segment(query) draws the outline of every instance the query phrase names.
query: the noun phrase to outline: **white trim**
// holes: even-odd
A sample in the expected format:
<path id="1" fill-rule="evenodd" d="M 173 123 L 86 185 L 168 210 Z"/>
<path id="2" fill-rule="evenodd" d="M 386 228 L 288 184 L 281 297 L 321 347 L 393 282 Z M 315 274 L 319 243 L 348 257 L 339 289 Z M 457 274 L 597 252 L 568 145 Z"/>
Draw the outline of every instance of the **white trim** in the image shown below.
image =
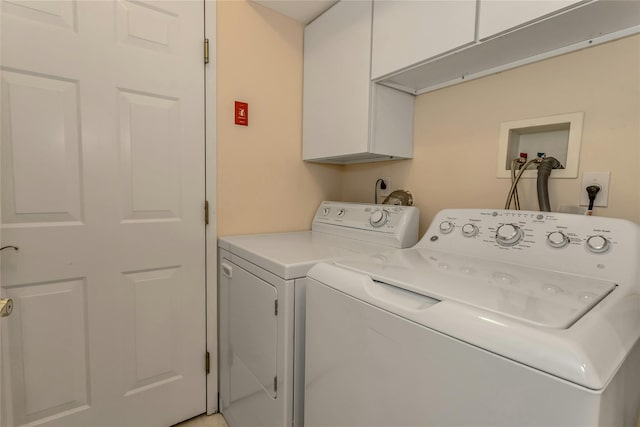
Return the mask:
<path id="1" fill-rule="evenodd" d="M 216 44 L 217 37 L 216 22 L 216 0 L 204 0 L 205 38 L 209 38 L 209 62 L 205 67 L 205 114 L 206 135 L 205 139 L 206 149 L 206 198 L 209 203 L 209 224 L 206 229 L 206 268 L 207 274 L 206 293 L 207 297 L 206 310 L 207 350 L 210 354 L 210 372 L 207 376 L 207 414 L 211 414 L 219 411 L 218 404 L 218 314 L 217 257 L 217 185 L 216 102 L 217 95 L 216 86 L 217 67 Z"/>
<path id="2" fill-rule="evenodd" d="M 404 88 L 400 85 L 396 85 L 388 84 L 383 81 L 379 81 L 378 83 L 419 95 L 457 84 L 498 73 L 518 67 L 562 55 L 568 53 L 587 48 L 622 38 L 640 33 L 640 25 L 636 26 L 577 43 L 529 57 L 510 63 L 491 68 L 477 73 L 471 74 L 442 83 L 417 90 Z"/>

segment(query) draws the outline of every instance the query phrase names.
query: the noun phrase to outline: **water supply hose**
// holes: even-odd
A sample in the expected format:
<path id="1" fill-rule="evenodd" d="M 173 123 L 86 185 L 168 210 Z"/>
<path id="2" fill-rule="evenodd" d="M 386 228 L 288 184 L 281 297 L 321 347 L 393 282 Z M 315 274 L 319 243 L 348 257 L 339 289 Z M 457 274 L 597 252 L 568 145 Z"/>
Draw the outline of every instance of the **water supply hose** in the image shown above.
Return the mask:
<path id="1" fill-rule="evenodd" d="M 527 162 L 521 167 L 516 176 L 515 179 L 512 179 L 512 184 L 508 194 L 504 209 L 510 209 L 511 202 L 514 197 L 515 191 L 517 187 L 519 181 L 522 176 L 527 169 L 532 165 L 536 163 L 541 163 L 541 158 L 536 158 Z"/>
<path id="2" fill-rule="evenodd" d="M 537 184 L 537 190 L 539 209 L 540 211 L 547 212 L 551 212 L 549 197 L 548 182 L 552 169 L 562 168 L 561 163 L 556 159 L 552 157 L 547 157 L 543 159 L 538 167 Z"/>

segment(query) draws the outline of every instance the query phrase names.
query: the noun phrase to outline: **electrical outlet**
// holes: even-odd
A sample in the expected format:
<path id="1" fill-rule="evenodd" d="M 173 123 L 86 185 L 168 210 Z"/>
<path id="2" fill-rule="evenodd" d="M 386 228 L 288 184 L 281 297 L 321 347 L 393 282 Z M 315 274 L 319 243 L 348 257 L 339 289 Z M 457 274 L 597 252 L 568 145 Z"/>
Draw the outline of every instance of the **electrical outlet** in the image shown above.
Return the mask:
<path id="1" fill-rule="evenodd" d="M 600 187 L 600 191 L 597 193 L 594 204 L 595 207 L 607 207 L 608 203 L 608 194 L 609 188 L 610 172 L 583 172 L 582 183 L 580 187 L 580 206 L 588 206 L 589 202 L 588 195 L 585 188 L 591 185 L 596 185 Z"/>
<path id="2" fill-rule="evenodd" d="M 379 196 L 384 197 L 388 196 L 391 192 L 391 178 L 389 177 L 381 177 L 376 180 L 377 183 L 379 179 L 380 180 L 383 180 L 377 184 L 377 188 L 378 194 Z M 387 188 L 383 189 L 381 185 L 383 181 Z"/>

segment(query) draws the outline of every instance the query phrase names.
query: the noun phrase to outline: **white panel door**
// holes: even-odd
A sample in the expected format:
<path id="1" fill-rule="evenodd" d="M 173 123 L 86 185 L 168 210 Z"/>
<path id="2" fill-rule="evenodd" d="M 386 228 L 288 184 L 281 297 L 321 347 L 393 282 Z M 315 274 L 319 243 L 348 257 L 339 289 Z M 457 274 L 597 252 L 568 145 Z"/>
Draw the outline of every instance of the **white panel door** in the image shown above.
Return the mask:
<path id="1" fill-rule="evenodd" d="M 14 313 L 3 321 L 3 405 L 1 425 L 88 426 L 167 426 L 205 411 L 205 311 L 204 138 L 203 1 L 2 1 L 1 89 L 2 93 L 2 244 L 20 246 L 20 252 L 2 252 L 2 293 L 14 299 Z"/>

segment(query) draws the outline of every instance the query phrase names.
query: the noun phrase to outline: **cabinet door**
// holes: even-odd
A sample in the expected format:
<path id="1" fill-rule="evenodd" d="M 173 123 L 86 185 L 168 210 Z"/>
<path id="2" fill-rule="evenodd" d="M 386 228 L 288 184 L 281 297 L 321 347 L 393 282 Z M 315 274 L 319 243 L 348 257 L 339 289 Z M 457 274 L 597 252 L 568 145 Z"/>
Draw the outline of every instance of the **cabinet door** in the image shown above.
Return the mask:
<path id="1" fill-rule="evenodd" d="M 373 13 L 372 78 L 375 79 L 475 41 L 475 32 L 476 0 L 444 1 L 384 0 L 375 0 Z"/>
<path id="2" fill-rule="evenodd" d="M 372 6 L 371 1 L 342 1 L 335 5 L 305 28 L 304 53 L 303 141 L 303 160 L 313 160 L 347 155 L 367 151 L 369 134 L 370 58 Z"/>
<path id="3" fill-rule="evenodd" d="M 542 18 L 546 16 L 551 15 L 563 9 L 582 3 L 590 2 L 588 0 L 480 0 L 479 8 L 478 31 L 478 38 L 482 40 L 505 31 Z"/>

